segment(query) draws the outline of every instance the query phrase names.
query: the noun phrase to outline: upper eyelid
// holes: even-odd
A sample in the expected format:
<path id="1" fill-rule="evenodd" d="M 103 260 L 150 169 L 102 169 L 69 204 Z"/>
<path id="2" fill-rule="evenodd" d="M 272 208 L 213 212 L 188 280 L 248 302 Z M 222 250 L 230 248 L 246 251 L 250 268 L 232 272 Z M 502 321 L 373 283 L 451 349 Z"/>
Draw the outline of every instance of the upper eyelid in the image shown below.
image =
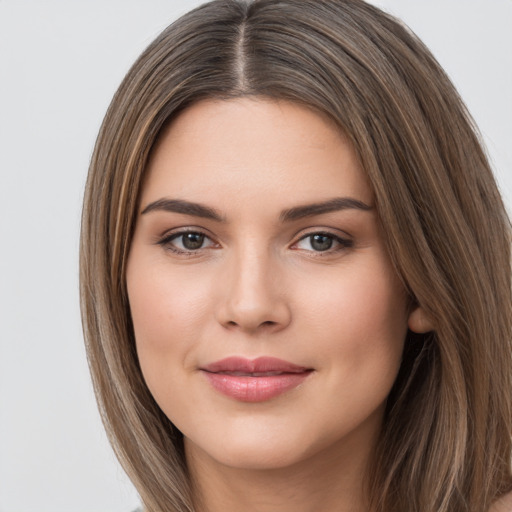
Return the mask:
<path id="1" fill-rule="evenodd" d="M 330 228 L 318 226 L 319 227 L 312 227 L 304 228 L 300 230 L 294 234 L 293 238 L 296 242 L 304 238 L 317 234 L 324 234 L 332 236 L 336 238 L 345 239 L 349 239 L 351 240 L 355 237 L 346 231 L 342 230 L 338 228 Z"/>
<path id="2" fill-rule="evenodd" d="M 184 226 L 168 229 L 163 232 L 157 236 L 157 243 L 159 243 L 174 236 L 179 236 L 180 234 L 193 233 L 198 233 L 203 235 L 213 240 L 215 237 L 207 230 L 198 226 Z"/>

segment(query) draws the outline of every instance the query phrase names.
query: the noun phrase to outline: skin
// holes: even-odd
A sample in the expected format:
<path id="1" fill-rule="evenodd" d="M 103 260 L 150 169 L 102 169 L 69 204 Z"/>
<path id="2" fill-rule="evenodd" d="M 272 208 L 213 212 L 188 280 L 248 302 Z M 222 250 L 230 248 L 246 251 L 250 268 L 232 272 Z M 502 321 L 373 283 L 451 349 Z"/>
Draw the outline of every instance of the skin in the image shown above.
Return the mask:
<path id="1" fill-rule="evenodd" d="M 289 102 L 245 98 L 226 101 L 203 101 L 187 109 L 167 128 L 154 149 L 141 195 L 140 208 L 127 268 L 127 285 L 139 359 L 146 383 L 162 410 L 184 435 L 187 459 L 200 511 L 365 511 L 364 476 L 379 434 L 386 399 L 398 372 L 407 328 L 427 329 L 421 309 L 409 310 L 407 297 L 393 271 L 380 232 L 370 186 L 347 139 L 330 121 L 306 108 Z M 199 368 L 229 356 L 257 357 L 273 356 L 314 370 L 301 385 L 267 401 L 249 404 L 224 395 L 213 388 Z M 348 208 L 282 221 L 283 210 L 342 197 L 368 204 L 369 209 Z M 153 204 L 164 198 L 203 204 L 216 211 L 222 221 L 182 212 L 166 211 Z M 184 250 L 182 231 L 205 234 L 203 245 L 197 250 Z M 333 244 L 329 250 L 319 250 L 309 236 L 323 232 Z"/>

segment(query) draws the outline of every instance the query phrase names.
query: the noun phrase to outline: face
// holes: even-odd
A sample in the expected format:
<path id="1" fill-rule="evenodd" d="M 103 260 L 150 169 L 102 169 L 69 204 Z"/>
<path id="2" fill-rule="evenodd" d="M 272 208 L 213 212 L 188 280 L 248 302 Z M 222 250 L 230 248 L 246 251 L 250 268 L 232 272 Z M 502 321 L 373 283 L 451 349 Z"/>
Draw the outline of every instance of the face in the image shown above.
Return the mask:
<path id="1" fill-rule="evenodd" d="M 408 319 L 406 295 L 392 269 L 379 230 L 371 189 L 348 141 L 330 121 L 297 104 L 258 99 L 201 102 L 182 113 L 164 133 L 154 151 L 148 169 L 127 268 L 127 285 L 138 356 L 146 383 L 162 410 L 184 435 L 187 452 L 227 466 L 263 469 L 289 466 L 326 453 L 362 453 L 375 441 L 382 419 L 384 405 L 399 368 Z"/>

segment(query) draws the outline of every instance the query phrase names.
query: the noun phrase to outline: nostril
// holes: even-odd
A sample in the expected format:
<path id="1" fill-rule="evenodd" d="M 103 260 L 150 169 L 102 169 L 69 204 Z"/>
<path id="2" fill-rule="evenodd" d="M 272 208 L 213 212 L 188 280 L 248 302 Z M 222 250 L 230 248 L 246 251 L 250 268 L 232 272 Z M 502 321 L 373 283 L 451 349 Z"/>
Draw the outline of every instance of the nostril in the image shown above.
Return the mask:
<path id="1" fill-rule="evenodd" d="M 275 326 L 279 324 L 278 323 L 274 321 L 266 321 L 262 322 L 254 327 L 261 328 L 270 328 Z M 235 321 L 231 320 L 226 323 L 226 326 L 231 328 L 236 327 L 240 326 L 238 325 L 240 324 Z"/>
<path id="2" fill-rule="evenodd" d="M 290 312 L 286 304 L 276 302 L 271 303 L 263 298 L 257 302 L 247 301 L 244 303 L 230 298 L 220 305 L 215 314 L 215 318 L 223 327 L 232 331 L 238 330 L 256 333 L 259 331 L 266 334 L 274 333 L 287 326 L 290 321 Z"/>

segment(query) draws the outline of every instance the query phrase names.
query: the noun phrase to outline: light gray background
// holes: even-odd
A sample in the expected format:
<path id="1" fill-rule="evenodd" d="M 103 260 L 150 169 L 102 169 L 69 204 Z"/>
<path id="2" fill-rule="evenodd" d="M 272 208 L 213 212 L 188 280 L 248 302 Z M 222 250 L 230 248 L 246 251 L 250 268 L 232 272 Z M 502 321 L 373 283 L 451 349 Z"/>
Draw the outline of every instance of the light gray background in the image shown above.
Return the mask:
<path id="1" fill-rule="evenodd" d="M 181 0 L 0 0 L 0 417 L 0 512 L 127 512 L 137 505 L 138 497 L 117 464 L 107 444 L 95 406 L 82 343 L 78 305 L 77 254 L 81 196 L 94 140 L 110 98 L 133 60 L 169 21 L 202 2 Z M 374 0 L 377 4 L 402 18 L 423 38 L 453 79 L 482 130 L 507 204 L 512 205 L 512 0 Z"/>

